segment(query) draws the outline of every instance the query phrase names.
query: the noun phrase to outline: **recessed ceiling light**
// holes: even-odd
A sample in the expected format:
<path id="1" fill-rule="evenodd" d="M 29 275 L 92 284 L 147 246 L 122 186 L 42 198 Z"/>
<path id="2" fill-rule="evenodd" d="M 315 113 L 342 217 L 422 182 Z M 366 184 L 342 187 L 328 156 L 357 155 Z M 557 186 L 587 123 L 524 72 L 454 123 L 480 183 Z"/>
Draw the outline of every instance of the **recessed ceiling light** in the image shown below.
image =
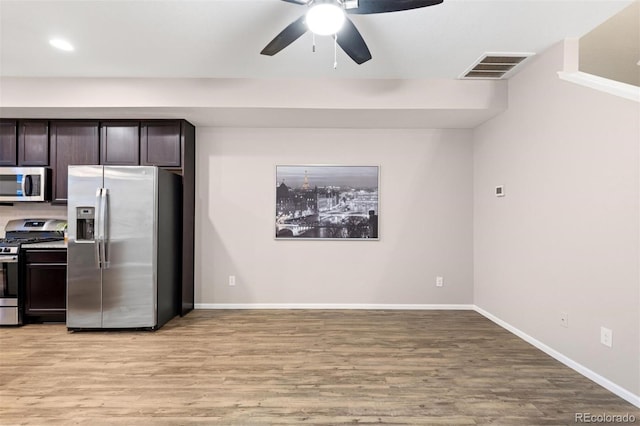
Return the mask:
<path id="1" fill-rule="evenodd" d="M 51 39 L 49 42 L 52 46 L 58 49 L 66 51 L 73 51 L 74 47 L 68 42 L 64 40 L 60 39 Z"/>

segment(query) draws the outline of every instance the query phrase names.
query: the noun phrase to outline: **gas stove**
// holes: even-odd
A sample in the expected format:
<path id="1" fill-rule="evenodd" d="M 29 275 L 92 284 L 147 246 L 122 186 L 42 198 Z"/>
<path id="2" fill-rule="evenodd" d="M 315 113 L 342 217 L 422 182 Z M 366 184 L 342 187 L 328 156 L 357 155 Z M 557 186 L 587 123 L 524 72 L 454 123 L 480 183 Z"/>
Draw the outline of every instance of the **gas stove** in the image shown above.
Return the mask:
<path id="1" fill-rule="evenodd" d="M 21 244 L 25 244 L 41 242 L 54 241 L 58 241 L 63 239 L 65 237 L 62 235 L 61 236 L 41 237 L 36 236 L 30 237 L 16 237 L 0 238 L 0 255 L 5 254 L 17 254 L 20 248 Z"/>
<path id="2" fill-rule="evenodd" d="M 21 244 L 50 241 L 64 240 L 64 231 L 66 227 L 66 221 L 57 219 L 19 219 L 9 221 L 5 228 L 5 238 L 0 238 L 0 254 L 5 253 L 17 253 Z"/>
<path id="3" fill-rule="evenodd" d="M 22 323 L 22 303 L 19 289 L 21 264 L 20 256 L 20 249 L 22 244 L 55 240 L 63 240 L 67 221 L 55 219 L 22 219 L 9 221 L 5 227 L 5 238 L 0 239 L 0 325 L 18 325 Z"/>

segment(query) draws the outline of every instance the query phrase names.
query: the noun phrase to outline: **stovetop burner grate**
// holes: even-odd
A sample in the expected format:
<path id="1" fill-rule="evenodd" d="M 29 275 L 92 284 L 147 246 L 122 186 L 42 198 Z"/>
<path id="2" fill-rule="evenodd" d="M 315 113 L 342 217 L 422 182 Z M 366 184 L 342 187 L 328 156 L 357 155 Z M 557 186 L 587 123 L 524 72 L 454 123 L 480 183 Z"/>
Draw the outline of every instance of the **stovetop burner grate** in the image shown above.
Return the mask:
<path id="1" fill-rule="evenodd" d="M 0 247 L 18 247 L 22 244 L 52 241 L 60 241 L 64 239 L 64 231 L 66 228 L 66 221 L 59 219 L 16 219 L 8 222 L 5 227 L 5 237 L 0 239 Z"/>
<path id="2" fill-rule="evenodd" d="M 23 244 L 44 242 L 55 241 L 59 241 L 63 240 L 63 237 L 8 237 L 4 238 L 0 238 L 0 247 L 17 246 Z"/>

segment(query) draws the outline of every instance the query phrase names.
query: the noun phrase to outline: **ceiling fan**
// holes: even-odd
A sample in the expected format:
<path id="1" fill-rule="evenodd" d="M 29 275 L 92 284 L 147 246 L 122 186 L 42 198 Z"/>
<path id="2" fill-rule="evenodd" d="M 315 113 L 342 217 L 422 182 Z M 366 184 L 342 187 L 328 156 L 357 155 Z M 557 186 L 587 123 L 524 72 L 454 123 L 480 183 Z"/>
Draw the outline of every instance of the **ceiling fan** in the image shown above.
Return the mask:
<path id="1" fill-rule="evenodd" d="M 273 39 L 260 53 L 264 55 L 272 56 L 291 44 L 309 30 L 318 35 L 333 35 L 336 42 L 348 56 L 359 65 L 373 58 L 363 38 L 351 20 L 344 14 L 369 14 L 393 12 L 420 8 L 440 4 L 444 0 L 281 0 L 290 3 L 307 6 L 309 11 L 288 26 Z M 326 23 L 327 28 L 320 28 Z"/>

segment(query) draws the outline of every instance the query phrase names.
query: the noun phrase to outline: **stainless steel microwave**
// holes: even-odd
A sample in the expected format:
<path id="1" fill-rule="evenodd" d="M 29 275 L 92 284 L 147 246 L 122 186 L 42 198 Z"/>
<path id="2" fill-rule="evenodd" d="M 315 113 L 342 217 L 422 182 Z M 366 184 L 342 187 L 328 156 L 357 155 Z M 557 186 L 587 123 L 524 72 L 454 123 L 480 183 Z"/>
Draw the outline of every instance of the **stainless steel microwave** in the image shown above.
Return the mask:
<path id="1" fill-rule="evenodd" d="M 0 167 L 0 202 L 49 201 L 50 173 L 50 169 L 43 167 Z"/>

